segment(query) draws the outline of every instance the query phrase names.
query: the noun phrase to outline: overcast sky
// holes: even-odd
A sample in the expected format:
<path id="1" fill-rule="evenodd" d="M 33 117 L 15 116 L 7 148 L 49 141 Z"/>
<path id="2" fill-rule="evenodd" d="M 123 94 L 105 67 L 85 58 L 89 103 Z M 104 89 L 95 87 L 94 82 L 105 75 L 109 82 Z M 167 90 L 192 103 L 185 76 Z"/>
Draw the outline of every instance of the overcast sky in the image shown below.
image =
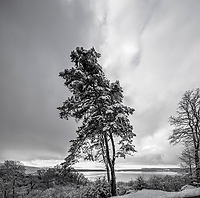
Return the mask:
<path id="1" fill-rule="evenodd" d="M 124 90 L 124 104 L 133 107 L 136 111 L 130 118 L 137 136 L 134 140 L 138 152 L 132 157 L 118 160 L 116 167 L 131 167 L 176 166 L 180 163 L 177 157 L 180 152 L 180 146 L 173 146 L 169 144 L 168 137 L 172 132 L 172 128 L 168 122 L 169 116 L 174 115 L 177 105 L 185 91 L 200 87 L 200 7 L 200 0 L 194 0 L 88 0 L 0 0 L 0 162 L 10 159 L 21 161 L 26 165 L 39 166 L 55 165 L 63 161 L 67 154 L 70 140 L 76 137 L 77 124 L 72 119 L 68 121 L 61 120 L 57 108 L 69 95 L 67 88 L 63 86 L 64 81 L 57 76 L 60 71 L 73 66 L 69 59 L 70 52 L 78 46 L 88 49 L 93 46 L 102 54 L 100 62 L 108 78 L 113 81 L 119 80 Z"/>

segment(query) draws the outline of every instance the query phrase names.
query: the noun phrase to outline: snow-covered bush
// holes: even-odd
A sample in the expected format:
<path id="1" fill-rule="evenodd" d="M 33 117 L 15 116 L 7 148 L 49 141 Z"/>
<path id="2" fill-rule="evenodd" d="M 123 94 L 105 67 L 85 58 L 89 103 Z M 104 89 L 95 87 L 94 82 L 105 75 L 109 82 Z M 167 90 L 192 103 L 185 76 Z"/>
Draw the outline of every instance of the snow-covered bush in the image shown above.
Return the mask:
<path id="1" fill-rule="evenodd" d="M 171 192 L 174 191 L 180 191 L 182 187 L 182 186 L 186 185 L 185 180 L 183 176 L 175 175 L 177 176 L 172 176 L 166 175 L 163 179 L 163 190 Z"/>
<path id="2" fill-rule="evenodd" d="M 110 187 L 108 183 L 105 178 L 98 178 L 96 181 L 88 183 L 87 185 L 75 186 L 55 186 L 52 188 L 47 189 L 42 192 L 43 191 L 37 191 L 35 190 L 33 191 L 28 195 L 23 198 L 81 198 L 104 198 L 111 197 Z"/>
<path id="3" fill-rule="evenodd" d="M 147 187 L 147 180 L 146 182 L 142 176 L 138 176 L 135 181 L 134 184 L 134 189 L 137 190 L 141 190 Z"/>
<path id="4" fill-rule="evenodd" d="M 163 178 L 160 176 L 156 175 L 152 175 L 147 182 L 148 188 L 148 189 L 163 190 Z"/>
<path id="5" fill-rule="evenodd" d="M 24 196 L 24 198 L 78 198 L 82 197 L 81 194 L 80 190 L 76 188 L 71 186 L 72 187 L 66 186 L 55 186 L 54 188 L 50 188 L 43 191 L 38 190 L 34 190 L 28 195 Z"/>
<path id="6" fill-rule="evenodd" d="M 98 197 L 99 198 L 110 197 L 111 195 L 110 186 L 108 182 L 106 180 L 104 176 L 103 178 L 99 178 L 95 181 L 87 186 L 83 195 L 84 198 L 94 198 Z"/>
<path id="7" fill-rule="evenodd" d="M 135 181 L 131 179 L 129 182 L 118 182 L 117 185 L 117 194 L 119 195 L 123 195 L 128 194 L 134 190 L 135 190 L 134 187 L 134 183 Z"/>
<path id="8" fill-rule="evenodd" d="M 170 176 L 171 175 L 162 176 L 152 175 L 147 182 L 148 185 L 147 186 L 148 189 L 162 190 L 172 192 L 176 191 L 180 191 L 182 187 L 183 186 L 190 183 L 188 178 L 184 176 L 180 175 Z"/>
<path id="9" fill-rule="evenodd" d="M 149 179 L 145 180 L 142 176 L 137 177 L 135 181 L 132 180 L 123 185 L 126 186 L 122 188 L 122 186 L 121 184 L 120 187 L 122 189 L 121 192 L 124 190 L 124 193 L 127 189 L 131 190 L 133 189 L 138 190 L 147 189 L 160 190 L 167 191 L 171 192 L 180 191 L 183 185 L 190 184 L 190 180 L 189 177 L 182 175 L 178 175 L 172 176 L 168 175 L 164 176 L 152 175 Z"/>

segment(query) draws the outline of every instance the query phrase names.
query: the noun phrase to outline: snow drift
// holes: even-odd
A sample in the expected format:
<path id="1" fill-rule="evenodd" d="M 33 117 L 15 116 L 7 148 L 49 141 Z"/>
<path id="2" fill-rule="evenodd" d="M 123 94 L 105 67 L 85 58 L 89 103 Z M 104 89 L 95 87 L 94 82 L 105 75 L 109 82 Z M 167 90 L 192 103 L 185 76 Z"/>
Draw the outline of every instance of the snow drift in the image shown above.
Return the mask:
<path id="1" fill-rule="evenodd" d="M 144 189 L 140 191 L 133 191 L 129 194 L 122 196 L 116 196 L 112 198 L 200 198 L 200 188 L 196 188 L 194 187 L 192 188 L 189 186 L 182 191 L 178 192 L 169 192 L 158 190 L 150 190 Z"/>

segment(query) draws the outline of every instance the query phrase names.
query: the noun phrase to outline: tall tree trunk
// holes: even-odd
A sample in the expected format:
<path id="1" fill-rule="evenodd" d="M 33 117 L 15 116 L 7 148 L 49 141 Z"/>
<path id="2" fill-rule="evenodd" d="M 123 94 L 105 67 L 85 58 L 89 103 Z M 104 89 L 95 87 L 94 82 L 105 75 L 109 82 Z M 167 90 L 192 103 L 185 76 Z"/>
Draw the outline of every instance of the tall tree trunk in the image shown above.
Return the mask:
<path id="1" fill-rule="evenodd" d="M 13 193 L 12 197 L 15 198 L 15 182 L 16 178 L 15 177 L 13 181 L 12 192 Z"/>
<path id="2" fill-rule="evenodd" d="M 104 145 L 104 140 L 102 137 L 102 140 L 100 144 L 101 144 L 102 153 L 103 159 L 105 166 L 107 174 L 107 180 L 109 184 L 110 182 L 110 172 L 108 162 L 106 157 L 104 156 L 106 155 L 105 152 L 105 145 L 104 147 L 105 143 Z"/>
<path id="3" fill-rule="evenodd" d="M 199 164 L 200 166 L 199 161 L 199 156 L 198 152 L 199 148 L 196 147 L 195 150 L 195 159 L 196 173 L 196 177 L 198 184 L 200 181 L 200 167 Z"/>
<path id="4" fill-rule="evenodd" d="M 105 162 L 106 169 L 107 175 L 107 180 L 109 184 L 111 180 L 110 177 L 110 173 L 109 166 L 107 162 Z"/>
<path id="5" fill-rule="evenodd" d="M 115 172 L 114 165 L 112 165 L 111 172 L 111 192 L 112 196 L 116 196 L 117 195 L 116 180 Z"/>
<path id="6" fill-rule="evenodd" d="M 113 161 L 111 161 L 110 155 L 108 142 L 107 135 L 108 134 L 104 134 L 105 146 L 106 152 L 106 156 L 108 163 L 108 164 L 110 168 L 111 174 L 111 185 L 110 183 L 111 187 L 111 194 L 112 196 L 116 196 L 117 195 L 116 188 L 116 182 L 115 171 Z"/>
<path id="7" fill-rule="evenodd" d="M 199 152 L 198 154 L 199 148 L 199 143 L 200 141 L 198 136 L 198 132 L 196 131 L 195 130 L 191 124 L 191 122 L 189 122 L 189 125 L 191 129 L 193 136 L 193 140 L 194 146 L 195 152 L 194 150 L 195 154 L 194 158 L 195 162 L 195 166 L 196 170 L 195 169 L 196 176 L 196 180 L 199 184 L 200 180 L 200 173 L 199 158 Z"/>
<path id="8" fill-rule="evenodd" d="M 191 177 L 192 175 L 192 160 L 193 162 L 192 157 L 193 154 L 191 153 L 191 149 L 187 143 L 187 146 L 185 142 L 186 148 L 186 152 L 188 152 L 188 157 L 189 163 L 188 161 L 189 169 L 189 173 Z"/>
<path id="9" fill-rule="evenodd" d="M 190 163 L 189 168 L 190 177 L 192 174 L 192 165 Z"/>
<path id="10" fill-rule="evenodd" d="M 4 197 L 2 198 L 7 198 L 7 192 L 5 188 L 4 193 Z"/>
<path id="11" fill-rule="evenodd" d="M 117 194 L 116 182 L 115 169 L 115 160 L 116 156 L 115 145 L 113 136 L 111 130 L 109 134 L 110 136 L 112 148 L 113 153 L 112 154 L 112 158 L 111 165 L 112 163 L 111 172 L 111 192 L 113 196 L 116 196 Z"/>

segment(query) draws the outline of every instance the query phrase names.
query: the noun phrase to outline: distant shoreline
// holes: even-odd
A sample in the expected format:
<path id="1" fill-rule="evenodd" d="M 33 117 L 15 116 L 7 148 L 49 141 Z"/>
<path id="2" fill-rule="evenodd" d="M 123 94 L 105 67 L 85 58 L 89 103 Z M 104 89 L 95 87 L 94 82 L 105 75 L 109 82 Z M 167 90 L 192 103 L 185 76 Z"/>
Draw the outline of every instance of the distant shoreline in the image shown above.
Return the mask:
<path id="1" fill-rule="evenodd" d="M 178 168 L 142 168 L 140 169 L 117 169 L 114 171 L 119 172 L 139 172 L 137 171 L 142 172 L 179 172 L 183 170 L 184 169 Z M 106 170 L 104 169 L 75 169 L 76 171 L 81 172 L 106 172 Z"/>
<path id="2" fill-rule="evenodd" d="M 117 169 L 114 171 L 119 172 L 181 172 L 185 170 L 186 169 L 180 168 L 142 168 L 138 169 Z M 90 169 L 82 168 L 84 169 L 80 168 L 75 168 L 74 171 L 83 172 L 106 172 L 106 170 L 104 169 Z M 36 173 L 38 169 L 39 170 L 43 168 L 44 167 L 35 167 L 25 166 L 26 172 L 26 173 L 30 174 L 31 173 Z"/>

